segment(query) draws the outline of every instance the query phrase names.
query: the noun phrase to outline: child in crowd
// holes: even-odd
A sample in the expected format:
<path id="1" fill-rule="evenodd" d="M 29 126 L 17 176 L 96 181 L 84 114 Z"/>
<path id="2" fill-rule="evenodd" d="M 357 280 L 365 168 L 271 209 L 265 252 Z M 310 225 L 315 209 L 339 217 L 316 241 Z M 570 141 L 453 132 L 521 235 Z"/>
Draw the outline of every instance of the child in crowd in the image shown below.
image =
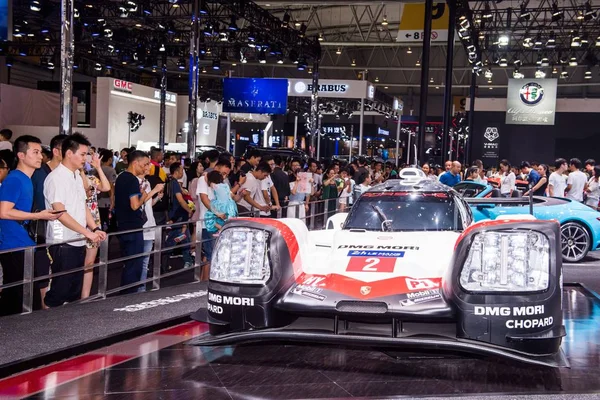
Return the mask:
<path id="1" fill-rule="evenodd" d="M 235 202 L 232 198 L 231 191 L 229 187 L 224 181 L 223 177 L 219 171 L 212 171 L 207 174 L 207 182 L 214 191 L 215 199 L 211 201 L 211 209 L 206 211 L 205 218 L 205 223 L 207 231 L 212 234 L 217 234 L 229 218 L 237 216 L 237 206 Z"/>

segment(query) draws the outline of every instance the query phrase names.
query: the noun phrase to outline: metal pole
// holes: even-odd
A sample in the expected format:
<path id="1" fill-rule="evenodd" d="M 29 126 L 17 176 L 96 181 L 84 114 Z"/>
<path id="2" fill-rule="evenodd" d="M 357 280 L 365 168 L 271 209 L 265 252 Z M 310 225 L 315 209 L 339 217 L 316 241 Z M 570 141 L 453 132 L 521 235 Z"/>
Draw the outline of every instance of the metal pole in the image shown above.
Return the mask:
<path id="1" fill-rule="evenodd" d="M 190 34 L 189 63 L 189 78 L 188 93 L 189 97 L 188 114 L 187 152 L 187 157 L 194 160 L 197 142 L 198 124 L 198 74 L 197 76 L 198 62 L 197 43 L 199 20 L 198 22 L 199 4 L 199 0 L 194 0 L 192 7 L 192 28 Z"/>
<path id="2" fill-rule="evenodd" d="M 108 259 L 109 243 L 110 237 L 100 243 L 99 256 L 99 260 L 100 264 L 98 268 L 98 293 L 101 298 L 105 299 L 107 290 L 108 280 L 107 276 L 108 274 Z"/>
<path id="3" fill-rule="evenodd" d="M 397 128 L 396 137 L 395 159 L 395 164 L 398 163 L 399 159 L 400 136 L 401 128 L 401 114 L 398 114 Z"/>
<path id="4" fill-rule="evenodd" d="M 320 132 L 319 131 L 317 142 L 317 159 L 320 159 L 320 155 L 321 143 L 322 140 Z"/>
<path id="5" fill-rule="evenodd" d="M 162 151 L 164 151 L 165 143 L 166 121 L 166 106 L 167 84 L 167 60 L 166 56 L 163 56 L 161 72 L 160 91 L 160 112 L 159 135 L 159 146 Z"/>
<path id="6" fill-rule="evenodd" d="M 361 99 L 360 110 L 359 132 L 359 142 L 358 157 L 362 156 L 363 153 L 362 148 L 363 143 L 364 123 L 364 112 L 365 104 L 364 94 Z M 366 79 L 366 71 L 363 71 L 362 76 L 362 80 L 365 81 Z"/>
<path id="7" fill-rule="evenodd" d="M 59 133 L 66 135 L 72 134 L 72 114 L 73 116 L 72 91 L 73 61 L 74 49 L 73 15 L 74 11 L 74 0 L 61 0 L 61 48 L 60 52 L 61 82 L 60 100 L 61 104 L 60 124 Z"/>
<path id="8" fill-rule="evenodd" d="M 411 145 L 411 138 L 412 134 L 409 129 L 407 143 L 407 165 L 408 165 L 412 164 L 410 163 Z"/>
<path id="9" fill-rule="evenodd" d="M 423 50 L 421 64 L 421 79 L 420 94 L 419 117 L 418 144 L 418 161 L 422 163 L 425 158 L 425 132 L 427 117 L 427 106 L 428 94 L 430 58 L 431 31 L 432 29 L 432 16 L 433 0 L 425 0 L 425 14 L 424 21 L 423 44 Z"/>
<path id="10" fill-rule="evenodd" d="M 297 148 L 299 147 L 297 144 L 298 125 L 298 115 L 295 115 L 294 120 L 294 135 L 293 148 Z"/>
<path id="11" fill-rule="evenodd" d="M 475 101 L 476 89 L 476 81 L 477 75 L 472 71 L 470 90 L 470 103 L 468 119 L 468 134 L 465 140 L 465 155 L 464 157 L 466 165 L 470 162 L 470 155 L 473 130 L 474 114 Z"/>
<path id="12" fill-rule="evenodd" d="M 35 247 L 28 247 L 24 252 L 24 262 L 23 269 L 24 267 L 23 284 L 22 313 L 31 313 L 33 310 L 34 275 L 34 268 L 35 256 L 34 258 Z"/>
<path id="13" fill-rule="evenodd" d="M 450 127 L 450 122 L 452 118 L 452 85 L 453 71 L 454 35 L 456 20 L 456 7 L 454 1 L 451 0 L 447 2 L 449 10 L 449 23 L 447 45 L 444 97 L 443 126 L 441 156 L 442 156 L 441 163 L 443 164 L 448 158 L 448 146 Z"/>
<path id="14" fill-rule="evenodd" d="M 352 124 L 350 128 L 350 137 L 349 162 L 352 162 L 353 150 L 354 129 L 354 124 Z"/>
<path id="15" fill-rule="evenodd" d="M 315 58 L 313 65 L 312 86 L 311 102 L 310 125 L 311 137 L 310 152 L 310 156 L 314 158 L 317 144 L 317 136 L 319 133 L 318 125 L 319 97 L 318 91 L 319 73 L 319 58 Z"/>
<path id="16" fill-rule="evenodd" d="M 227 113 L 226 126 L 226 143 L 225 147 L 227 151 L 231 151 L 231 113 Z M 228 72 L 228 78 L 232 78 L 232 72 L 230 69 Z"/>

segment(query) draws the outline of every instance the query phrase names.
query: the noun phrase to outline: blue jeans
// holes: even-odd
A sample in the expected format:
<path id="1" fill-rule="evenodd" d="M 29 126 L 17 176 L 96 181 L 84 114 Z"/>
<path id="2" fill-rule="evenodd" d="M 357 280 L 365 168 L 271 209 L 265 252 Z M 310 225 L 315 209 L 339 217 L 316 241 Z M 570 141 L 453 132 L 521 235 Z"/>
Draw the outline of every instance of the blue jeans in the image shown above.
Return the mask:
<path id="1" fill-rule="evenodd" d="M 210 232 L 206 231 L 208 230 L 204 228 L 202 230 L 202 249 L 206 258 L 209 264 L 211 262 L 213 250 L 214 242 L 215 239 Z"/>
<path id="2" fill-rule="evenodd" d="M 119 235 L 119 239 L 121 247 L 121 253 L 122 257 L 128 257 L 143 253 L 144 245 L 143 232 L 134 232 L 136 233 L 131 233 Z M 144 257 L 142 256 L 125 261 L 121 279 L 121 286 L 123 286 L 137 282 L 139 282 L 142 275 Z M 138 287 L 134 287 L 123 290 L 122 293 L 134 293 L 138 291 Z"/>
<path id="3" fill-rule="evenodd" d="M 142 270 L 140 281 L 143 281 L 147 279 L 148 273 L 148 269 L 150 257 L 150 255 L 147 255 L 143 257 L 143 261 Z M 144 240 L 144 247 L 143 252 L 146 253 L 152 251 L 153 245 L 154 240 Z M 146 290 L 146 284 L 144 284 L 138 288 L 137 292 L 145 292 Z"/>
<path id="4" fill-rule="evenodd" d="M 167 235 L 165 243 L 165 248 L 167 248 L 190 243 L 190 230 L 186 229 L 185 235 L 185 239 L 178 242 L 174 241 L 178 236 L 182 235 L 182 226 L 177 227 L 172 229 Z M 184 263 L 189 263 L 193 264 L 193 259 L 191 255 L 189 246 L 184 246 L 181 250 Z M 166 250 L 163 254 L 169 255 L 174 251 L 172 250 Z M 167 260 L 168 263 L 168 257 Z"/>

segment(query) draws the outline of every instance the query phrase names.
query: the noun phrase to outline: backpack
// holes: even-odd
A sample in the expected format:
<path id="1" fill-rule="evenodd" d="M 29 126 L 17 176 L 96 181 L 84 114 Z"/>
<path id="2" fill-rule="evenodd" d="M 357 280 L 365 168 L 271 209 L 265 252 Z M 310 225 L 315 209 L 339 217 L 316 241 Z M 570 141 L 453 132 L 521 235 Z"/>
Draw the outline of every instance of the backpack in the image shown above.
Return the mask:
<path id="1" fill-rule="evenodd" d="M 165 184 L 165 194 L 162 199 L 157 202 L 153 207 L 153 212 L 166 212 L 169 208 L 169 202 L 168 197 L 166 192 L 167 190 L 168 184 Z M 160 167 L 154 166 L 154 172 L 152 175 L 148 175 L 146 178 L 150 184 L 152 190 L 159 184 L 165 183 L 160 177 Z M 169 181 L 167 178 L 167 182 Z"/>

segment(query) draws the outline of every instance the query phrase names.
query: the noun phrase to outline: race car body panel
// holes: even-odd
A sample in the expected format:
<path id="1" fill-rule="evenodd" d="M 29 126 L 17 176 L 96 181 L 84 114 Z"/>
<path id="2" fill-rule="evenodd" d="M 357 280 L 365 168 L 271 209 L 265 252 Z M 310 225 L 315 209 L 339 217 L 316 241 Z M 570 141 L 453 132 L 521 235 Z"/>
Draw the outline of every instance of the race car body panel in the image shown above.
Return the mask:
<path id="1" fill-rule="evenodd" d="M 302 221 L 295 219 L 235 219 L 225 225 L 215 246 L 211 267 L 207 309 L 200 309 L 193 317 L 210 324 L 210 334 L 195 343 L 199 345 L 216 345 L 261 340 L 294 340 L 407 348 L 440 349 L 507 357 L 512 359 L 553 366 L 566 364 L 559 348 L 564 332 L 561 307 L 562 265 L 558 243 L 560 236 L 558 224 L 551 221 L 523 220 L 504 220 L 474 223 L 468 207 L 456 192 L 436 183 L 427 182 L 405 185 L 386 182 L 360 198 L 341 225 L 335 220 L 331 229 L 309 232 Z"/>

